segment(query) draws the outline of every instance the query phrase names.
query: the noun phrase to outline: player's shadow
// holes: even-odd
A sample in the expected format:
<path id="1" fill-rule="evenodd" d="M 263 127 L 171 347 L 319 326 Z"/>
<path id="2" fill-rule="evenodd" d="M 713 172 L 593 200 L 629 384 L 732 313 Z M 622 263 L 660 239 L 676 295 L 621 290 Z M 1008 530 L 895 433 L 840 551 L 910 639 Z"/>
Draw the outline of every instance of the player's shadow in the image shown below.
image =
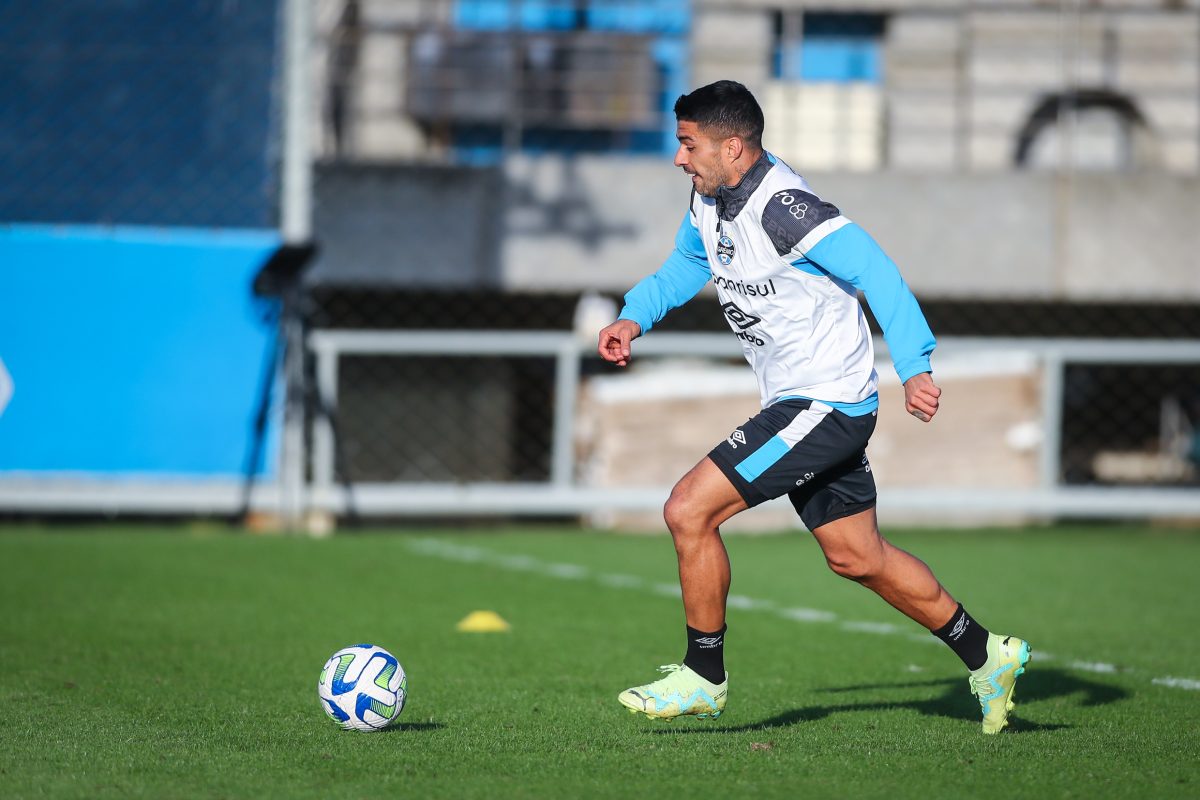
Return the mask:
<path id="1" fill-rule="evenodd" d="M 397 734 L 421 732 L 434 731 L 445 728 L 444 724 L 436 722 L 429 721 L 427 722 L 399 722 L 382 729 L 378 732 L 389 734 Z"/>
<path id="2" fill-rule="evenodd" d="M 979 702 L 967 691 L 967 682 L 960 678 L 913 682 L 855 685 L 814 690 L 817 694 L 829 696 L 846 695 L 863 691 L 895 690 L 899 692 L 914 688 L 940 687 L 942 691 L 934 697 L 904 700 L 833 703 L 793 709 L 759 722 L 730 726 L 707 726 L 660 728 L 654 731 L 660 734 L 721 734 L 766 731 L 823 719 L 835 713 L 889 710 L 907 707 L 925 715 L 978 722 L 980 715 Z M 1017 698 L 1019 702 L 1030 702 L 1082 694 L 1081 706 L 1106 705 L 1126 699 L 1131 693 L 1126 689 L 1086 679 L 1060 669 L 1042 668 L 1020 683 Z M 1021 718 L 1019 704 L 1010 719 L 1009 730 L 1015 732 L 1048 731 L 1070 728 L 1070 725 L 1038 723 Z"/>

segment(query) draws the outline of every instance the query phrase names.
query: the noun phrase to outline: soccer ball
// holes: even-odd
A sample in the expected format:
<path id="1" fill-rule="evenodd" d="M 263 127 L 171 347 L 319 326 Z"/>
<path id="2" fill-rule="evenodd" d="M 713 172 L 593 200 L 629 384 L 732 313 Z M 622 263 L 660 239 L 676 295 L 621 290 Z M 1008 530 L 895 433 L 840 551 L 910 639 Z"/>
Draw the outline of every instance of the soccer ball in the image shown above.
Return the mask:
<path id="1" fill-rule="evenodd" d="M 405 671 L 394 656 L 383 648 L 368 644 L 359 644 L 336 651 L 324 665 L 318 685 L 318 695 L 327 715 L 343 728 L 348 730 L 371 731 L 383 729 L 395 721 L 403 709 L 407 695 L 407 679 Z"/>

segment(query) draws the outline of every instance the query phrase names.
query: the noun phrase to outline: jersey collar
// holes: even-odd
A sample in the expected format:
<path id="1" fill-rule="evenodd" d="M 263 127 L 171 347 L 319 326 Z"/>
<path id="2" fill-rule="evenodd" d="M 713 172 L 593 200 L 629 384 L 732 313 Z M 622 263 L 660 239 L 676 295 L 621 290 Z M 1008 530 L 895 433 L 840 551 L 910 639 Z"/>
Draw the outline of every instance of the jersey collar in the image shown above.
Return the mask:
<path id="1" fill-rule="evenodd" d="M 717 189 L 715 196 L 719 220 L 732 221 L 746 204 L 749 198 L 759 186 L 767 173 L 773 165 L 773 161 L 765 150 L 735 186 L 722 186 Z"/>

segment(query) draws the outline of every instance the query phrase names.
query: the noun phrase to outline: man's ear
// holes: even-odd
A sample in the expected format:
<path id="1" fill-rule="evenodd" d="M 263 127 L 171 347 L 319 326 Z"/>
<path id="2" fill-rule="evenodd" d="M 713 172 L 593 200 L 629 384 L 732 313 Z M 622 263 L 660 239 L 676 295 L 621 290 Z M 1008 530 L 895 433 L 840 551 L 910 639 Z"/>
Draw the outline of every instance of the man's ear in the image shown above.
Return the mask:
<path id="1" fill-rule="evenodd" d="M 744 142 L 740 137 L 734 136 L 725 140 L 725 149 L 728 160 L 732 162 L 737 160 L 741 156 L 744 149 Z"/>

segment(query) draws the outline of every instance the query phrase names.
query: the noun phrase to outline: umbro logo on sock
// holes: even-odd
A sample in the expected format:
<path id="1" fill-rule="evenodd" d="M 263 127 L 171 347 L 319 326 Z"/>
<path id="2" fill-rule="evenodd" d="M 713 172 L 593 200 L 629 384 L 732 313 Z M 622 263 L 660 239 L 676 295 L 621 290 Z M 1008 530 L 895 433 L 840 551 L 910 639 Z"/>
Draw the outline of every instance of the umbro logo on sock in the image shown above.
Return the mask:
<path id="1" fill-rule="evenodd" d="M 950 639 L 957 641 L 965 631 L 969 623 L 965 613 L 959 616 L 959 618 L 952 629 L 949 634 Z"/>
<path id="2" fill-rule="evenodd" d="M 719 644 L 722 640 L 722 636 L 717 636 L 713 637 L 703 637 L 692 640 L 702 648 L 709 649 Z"/>

